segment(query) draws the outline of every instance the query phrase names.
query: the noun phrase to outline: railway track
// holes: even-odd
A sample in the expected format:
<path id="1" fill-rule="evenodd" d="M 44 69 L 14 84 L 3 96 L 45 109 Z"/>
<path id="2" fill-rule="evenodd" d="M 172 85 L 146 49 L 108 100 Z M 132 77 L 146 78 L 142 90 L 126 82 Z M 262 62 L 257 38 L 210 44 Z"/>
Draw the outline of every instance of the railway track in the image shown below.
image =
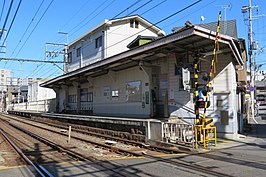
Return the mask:
<path id="1" fill-rule="evenodd" d="M 181 167 L 188 169 L 192 171 L 194 171 L 206 174 L 213 176 L 231 176 L 224 173 L 218 172 L 207 167 L 202 166 L 198 164 L 193 164 L 176 159 L 175 160 L 171 159 L 167 159 L 159 157 L 155 155 L 145 154 L 141 154 L 143 157 L 148 158 L 152 160 L 159 161 L 167 164 L 171 164 L 176 166 Z M 94 159 L 86 159 L 86 158 L 83 160 L 88 160 L 96 162 L 98 161 Z M 197 155 L 193 153 L 192 153 L 189 155 Z M 9 122 L 7 118 L 5 121 L 8 122 Z M 15 128 L 22 129 L 18 127 L 17 127 Z M 100 161 L 99 161 L 97 162 L 102 162 Z M 123 175 L 126 176 L 126 174 Z M 140 155 L 139 153 L 138 155 Z M 78 158 L 77 156 L 76 158 Z"/>
<path id="2" fill-rule="evenodd" d="M 53 176 L 51 172 L 42 165 L 42 163 L 61 162 L 77 161 L 92 162 L 100 166 L 106 170 L 109 170 L 122 176 L 127 176 L 112 170 L 119 167 L 113 164 L 109 164 L 107 161 L 99 160 L 91 156 L 87 156 L 83 154 L 77 152 L 64 147 L 46 138 L 13 124 L 11 124 L 5 121 L 1 121 L 1 125 L 0 132 L 6 140 L 15 150 L 26 163 L 27 164 L 33 167 L 34 171 L 34 175 L 47 177 Z M 34 147 L 30 145 L 33 143 Z M 62 158 L 59 157 L 62 156 Z"/>
<path id="3" fill-rule="evenodd" d="M 31 122 L 36 122 L 50 126 L 65 130 L 68 130 L 69 126 L 72 126 L 71 130 L 75 132 L 92 136 L 95 136 L 104 139 L 106 139 L 131 145 L 140 147 L 148 150 L 153 151 L 161 152 L 170 154 L 177 153 L 193 153 L 192 149 L 188 148 L 178 147 L 171 147 L 169 144 L 169 147 L 152 145 L 146 144 L 145 143 L 132 140 L 125 139 L 108 135 L 89 131 L 90 127 L 82 126 L 78 126 L 71 124 L 65 125 L 61 125 L 54 123 L 41 121 L 39 120 L 35 120 L 23 117 L 11 115 L 7 115 L 5 114 L 4 116 L 12 119 L 17 118 L 16 120 L 36 127 L 44 129 L 49 131 L 51 129 L 48 129 L 44 127 L 36 125 Z M 97 145 L 102 146 L 106 146 L 106 148 L 112 148 L 109 146 L 107 146 L 103 144 L 95 144 Z M 85 141 L 92 144 L 96 143 L 92 141 Z M 118 151 L 119 153 L 119 150 L 113 147 L 113 151 Z M 52 132 L 59 133 L 58 131 L 54 131 Z M 123 152 L 126 153 L 130 154 L 130 152 Z M 63 132 L 61 134 L 66 136 Z M 26 122 L 27 119 L 30 120 Z M 86 140 L 82 139 L 80 139 L 84 141 Z M 61 123 L 59 124 L 63 124 L 65 123 Z M 137 154 L 132 154 L 135 155 Z"/>
<path id="4" fill-rule="evenodd" d="M 8 143 L 10 144 L 20 156 L 27 164 L 32 166 L 37 174 L 40 176 L 45 177 L 49 176 L 50 177 L 54 176 L 53 175 L 41 165 L 40 165 L 36 163 L 35 163 L 26 156 L 20 149 L 8 136 L 1 128 L 0 131 L 0 132 Z"/>

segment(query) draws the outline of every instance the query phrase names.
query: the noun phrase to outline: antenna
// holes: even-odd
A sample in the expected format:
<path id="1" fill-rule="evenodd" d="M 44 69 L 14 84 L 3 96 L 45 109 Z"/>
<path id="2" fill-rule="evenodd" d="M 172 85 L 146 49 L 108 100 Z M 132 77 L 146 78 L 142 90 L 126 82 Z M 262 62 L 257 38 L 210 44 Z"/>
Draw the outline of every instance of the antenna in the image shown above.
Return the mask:
<path id="1" fill-rule="evenodd" d="M 221 5 L 217 5 L 215 6 L 221 7 L 224 11 L 224 26 L 223 33 L 225 34 L 227 30 L 227 26 L 226 19 L 227 21 L 226 12 L 228 8 L 231 12 L 232 6 L 231 0 L 228 5 L 223 4 Z"/>
<path id="2" fill-rule="evenodd" d="M 200 19 L 201 24 L 203 24 L 205 20 L 205 17 L 203 16 L 201 16 Z"/>

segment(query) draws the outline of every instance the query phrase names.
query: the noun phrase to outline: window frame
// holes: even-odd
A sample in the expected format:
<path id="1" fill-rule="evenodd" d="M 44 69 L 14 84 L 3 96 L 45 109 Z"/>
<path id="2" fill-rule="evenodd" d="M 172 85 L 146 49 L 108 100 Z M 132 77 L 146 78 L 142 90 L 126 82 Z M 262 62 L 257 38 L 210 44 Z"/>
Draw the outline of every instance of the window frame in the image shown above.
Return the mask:
<path id="1" fill-rule="evenodd" d="M 80 47 L 76 49 L 76 57 L 80 57 L 81 55 L 81 47 Z"/>
<path id="2" fill-rule="evenodd" d="M 95 39 L 95 48 L 99 48 L 102 47 L 103 40 L 102 42 L 103 38 L 102 40 L 102 35 L 98 37 Z"/>
<path id="3" fill-rule="evenodd" d="M 72 63 L 73 55 L 72 57 L 72 52 L 69 52 L 68 55 L 68 63 Z"/>
<path id="4" fill-rule="evenodd" d="M 127 97 L 126 101 L 129 102 L 141 102 L 142 100 L 142 84 L 141 80 L 133 80 L 135 81 L 130 81 L 126 83 L 126 93 Z"/>

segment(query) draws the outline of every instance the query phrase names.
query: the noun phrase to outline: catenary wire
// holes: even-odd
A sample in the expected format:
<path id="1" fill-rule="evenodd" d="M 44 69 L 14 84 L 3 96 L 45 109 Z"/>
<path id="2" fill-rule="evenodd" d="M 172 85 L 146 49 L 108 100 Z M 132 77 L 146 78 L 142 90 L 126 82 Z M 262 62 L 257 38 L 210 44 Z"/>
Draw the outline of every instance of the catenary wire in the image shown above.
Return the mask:
<path id="1" fill-rule="evenodd" d="M 15 57 L 16 58 L 27 42 L 37 27 L 42 19 L 43 19 L 44 16 L 50 7 L 51 5 L 54 1 L 55 0 L 51 0 L 49 4 L 38 21 L 28 36 L 23 44 L 20 48 Z M 11 65 L 13 61 L 12 61 L 9 66 Z"/>
<path id="2" fill-rule="evenodd" d="M 9 17 L 11 9 L 12 9 L 12 7 L 14 0 L 11 0 L 11 3 L 10 3 L 8 11 L 3 25 L 2 30 L 3 32 L 5 29 L 5 27 Z M 2 38 L 2 34 L 4 33 L 0 33 L 0 41 Z"/>
<path id="3" fill-rule="evenodd" d="M 134 36 L 135 36 L 140 33 L 146 30 L 151 28 L 152 27 L 161 23 L 166 20 L 167 20 L 172 17 L 186 10 L 202 1 L 203 0 L 198 0 L 193 3 L 189 5 L 174 13 L 166 17 L 151 25 L 136 33 L 134 33 L 134 34 L 127 37 L 109 46 L 102 49 L 101 52 L 107 49 L 117 45 L 122 42 Z M 100 59 L 100 57 L 96 57 L 95 59 Z M 95 53 L 94 53 L 90 55 L 95 55 Z"/>
<path id="4" fill-rule="evenodd" d="M 143 0 L 139 0 L 135 2 L 126 8 L 124 8 L 126 9 L 122 11 L 113 17 L 112 19 L 114 19 L 123 13 L 137 4 Z M 44 64 L 43 63 L 37 64 L 36 68 L 26 77 L 29 77 L 35 73 L 36 72 L 37 72 L 44 67 Z M 58 41 L 56 42 L 61 42 L 59 41 Z"/>
<path id="5" fill-rule="evenodd" d="M 44 2 L 44 0 L 42 0 L 42 1 L 39 6 L 30 22 L 27 27 L 19 41 L 14 49 L 11 54 L 10 59 L 12 57 L 19 45 L 22 41 L 24 37 L 28 31 L 30 27 L 35 19 L 35 17 L 36 17 Z"/>
<path id="6" fill-rule="evenodd" d="M 134 34 L 118 42 L 103 49 L 101 50 L 104 50 L 108 48 L 110 48 L 122 42 L 123 41 L 127 40 L 127 39 L 136 35 L 144 31 L 145 30 L 149 29 L 154 26 L 165 21 L 174 16 L 188 9 L 202 1 L 203 0 L 200 0 L 196 1 L 193 3 L 189 5 L 174 13 L 160 20 L 154 24 L 151 25 L 137 33 Z"/>
<path id="7" fill-rule="evenodd" d="M 0 21 L 1 21 L 4 9 L 6 0 L 4 0 L 3 3 L 1 12 L 0 17 Z"/>
<path id="8" fill-rule="evenodd" d="M 18 12 L 21 4 L 22 2 L 22 0 L 20 0 L 14 15 L 9 28 L 7 31 L 7 33 L 2 43 L 2 45 L 3 47 L 7 39 L 12 28 L 14 22 L 16 18 Z"/>

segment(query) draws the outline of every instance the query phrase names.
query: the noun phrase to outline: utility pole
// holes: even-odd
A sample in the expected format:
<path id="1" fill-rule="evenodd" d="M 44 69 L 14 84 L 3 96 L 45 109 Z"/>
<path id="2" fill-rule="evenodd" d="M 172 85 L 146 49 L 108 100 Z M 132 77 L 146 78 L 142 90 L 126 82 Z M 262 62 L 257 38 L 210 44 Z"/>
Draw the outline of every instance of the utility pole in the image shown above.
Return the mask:
<path id="1" fill-rule="evenodd" d="M 251 100 L 251 117 L 257 124 L 257 122 L 255 119 L 255 102 L 254 104 L 255 97 L 255 93 L 254 95 L 255 89 L 255 59 L 253 51 L 258 50 L 257 43 L 253 41 L 253 29 L 252 22 L 253 20 L 252 9 L 258 9 L 258 6 L 252 6 L 252 4 L 251 0 L 249 0 L 249 6 L 243 6 L 241 9 L 243 14 L 244 13 L 248 12 L 248 19 L 244 19 L 244 20 L 248 20 L 249 32 L 248 31 L 249 49 L 249 53 L 248 51 L 249 59 L 250 78 L 250 85 L 249 83 L 250 88 Z"/>

